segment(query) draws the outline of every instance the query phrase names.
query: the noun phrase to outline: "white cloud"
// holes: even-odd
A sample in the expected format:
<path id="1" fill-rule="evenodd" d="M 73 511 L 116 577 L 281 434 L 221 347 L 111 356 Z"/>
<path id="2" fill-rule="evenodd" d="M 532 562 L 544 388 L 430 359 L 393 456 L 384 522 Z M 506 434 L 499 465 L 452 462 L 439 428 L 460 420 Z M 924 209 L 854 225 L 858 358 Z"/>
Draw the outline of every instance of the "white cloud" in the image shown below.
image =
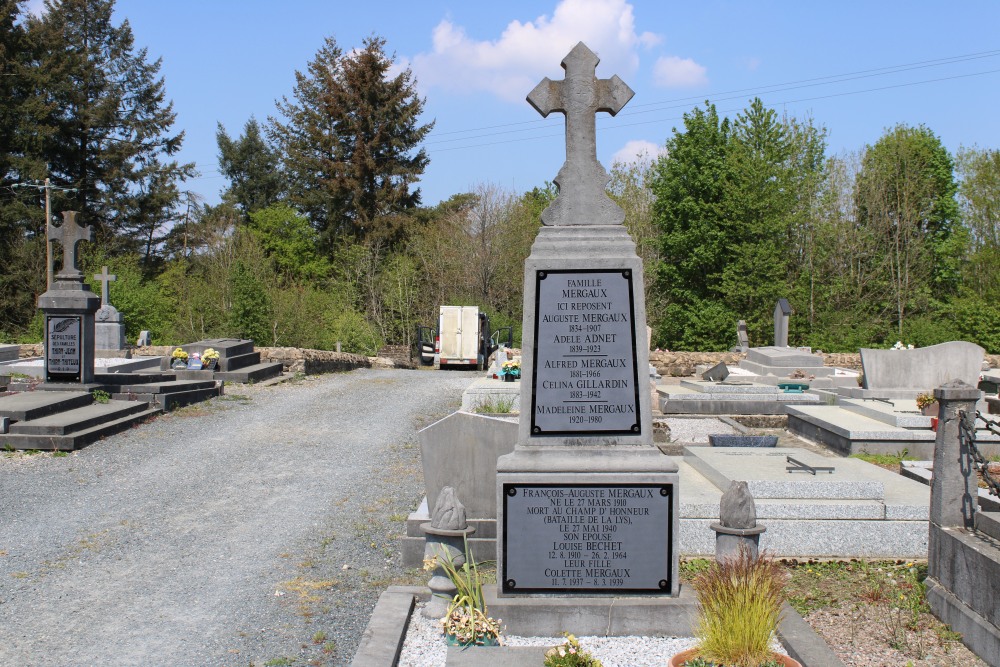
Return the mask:
<path id="1" fill-rule="evenodd" d="M 650 163 L 658 157 L 667 153 L 666 148 L 646 140 L 630 140 L 612 156 L 611 163 L 629 164 L 638 163 Z"/>
<path id="2" fill-rule="evenodd" d="M 670 88 L 703 86 L 709 82 L 706 76 L 707 69 L 690 58 L 682 58 L 675 56 L 665 56 L 659 58 L 654 66 L 654 80 L 657 85 Z"/>
<path id="3" fill-rule="evenodd" d="M 623 0 L 561 0 L 550 17 L 545 15 L 528 22 L 511 21 L 498 39 L 478 41 L 469 37 L 463 27 L 443 19 L 433 31 L 433 52 L 417 54 L 412 60 L 413 69 L 422 88 L 438 86 L 458 91 L 487 91 L 509 101 L 521 101 L 544 76 L 556 79 L 563 78 L 559 63 L 578 41 L 584 41 L 601 59 L 597 75 L 605 79 L 615 73 L 626 79 L 638 69 L 638 49 L 658 44 L 661 38 L 649 32 L 637 33 L 631 4 Z"/>

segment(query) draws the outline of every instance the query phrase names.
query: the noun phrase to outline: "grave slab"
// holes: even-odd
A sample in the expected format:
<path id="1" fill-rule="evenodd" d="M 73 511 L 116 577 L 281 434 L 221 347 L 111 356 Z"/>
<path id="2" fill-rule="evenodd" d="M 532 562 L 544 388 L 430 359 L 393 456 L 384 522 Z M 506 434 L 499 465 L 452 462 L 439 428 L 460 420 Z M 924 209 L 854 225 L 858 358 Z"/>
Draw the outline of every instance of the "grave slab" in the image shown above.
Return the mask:
<path id="1" fill-rule="evenodd" d="M 884 484 L 865 475 L 864 462 L 847 459 L 830 459 L 799 448 L 778 448 L 756 451 L 750 456 L 745 448 L 718 448 L 686 447 L 685 460 L 720 488 L 727 488 L 732 481 L 746 481 L 754 499 L 833 499 L 882 500 L 884 496 Z M 833 473 L 819 472 L 814 475 L 801 472 L 789 472 L 786 468 L 795 465 L 787 461 L 788 456 L 812 467 L 835 467 Z"/>

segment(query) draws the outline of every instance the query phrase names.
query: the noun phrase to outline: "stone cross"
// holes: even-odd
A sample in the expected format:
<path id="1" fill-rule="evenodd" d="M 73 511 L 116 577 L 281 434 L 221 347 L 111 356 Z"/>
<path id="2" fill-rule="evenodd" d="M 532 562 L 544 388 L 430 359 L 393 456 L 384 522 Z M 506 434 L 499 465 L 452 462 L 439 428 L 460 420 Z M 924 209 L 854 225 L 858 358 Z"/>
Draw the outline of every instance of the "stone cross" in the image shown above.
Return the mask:
<path id="1" fill-rule="evenodd" d="M 101 274 L 94 274 L 93 278 L 102 283 L 101 296 L 101 303 L 102 307 L 109 305 L 109 283 L 117 280 L 115 274 L 108 274 L 108 267 L 103 265 Z"/>
<path id="2" fill-rule="evenodd" d="M 609 79 L 597 79 L 595 75 L 599 58 L 581 41 L 570 51 L 561 64 L 567 73 L 563 81 L 553 81 L 546 77 L 528 94 L 527 101 L 544 117 L 555 110 L 566 115 L 566 160 L 554 180 L 559 187 L 558 197 L 542 214 L 542 222 L 547 225 L 614 225 L 624 223 L 624 211 L 608 197 L 605 189 L 610 177 L 596 157 L 596 113 L 602 111 L 615 115 L 633 96 L 634 92 L 616 75 Z"/>
<path id="3" fill-rule="evenodd" d="M 82 282 L 83 276 L 77 265 L 77 246 L 82 241 L 92 241 L 92 232 L 91 227 L 78 224 L 76 218 L 78 211 L 63 211 L 63 224 L 58 227 L 49 224 L 49 236 L 54 241 L 59 241 L 63 248 L 63 263 L 61 272 L 57 275 L 57 279 L 78 281 Z"/>

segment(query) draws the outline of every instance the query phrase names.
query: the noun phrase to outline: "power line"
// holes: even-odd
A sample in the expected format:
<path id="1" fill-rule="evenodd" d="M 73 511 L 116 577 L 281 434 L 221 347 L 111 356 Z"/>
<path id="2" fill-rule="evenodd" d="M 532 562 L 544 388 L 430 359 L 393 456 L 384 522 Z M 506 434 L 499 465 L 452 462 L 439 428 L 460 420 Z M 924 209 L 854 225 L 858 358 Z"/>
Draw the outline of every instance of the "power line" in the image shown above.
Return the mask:
<path id="1" fill-rule="evenodd" d="M 998 73 L 1000 68 L 986 71 L 938 78 L 852 91 L 847 91 L 825 95 L 773 102 L 767 104 L 771 106 L 842 97 L 886 90 L 946 81 Z M 532 141 L 540 139 L 562 136 L 563 132 L 557 132 L 535 137 L 527 137 L 463 146 L 436 149 L 434 153 L 439 153 L 518 142 Z M 599 123 L 599 127 L 605 130 L 656 124 L 683 119 L 684 115 L 629 123 L 616 123 L 607 121 Z M 726 113 L 742 111 L 741 106 L 722 110 L 722 113 Z M 494 135 L 480 135 L 484 136 L 496 136 Z"/>
<path id="2" fill-rule="evenodd" d="M 652 102 L 636 105 L 629 111 L 620 114 L 618 118 L 689 106 L 692 102 L 697 103 L 707 98 L 713 101 L 725 101 L 738 98 L 748 93 L 760 95 L 804 88 L 829 85 L 862 79 L 883 76 L 1000 56 L 1000 50 L 992 50 L 870 69 L 748 88 L 724 91 L 711 95 L 699 95 Z M 435 139 L 422 144 L 429 146 L 495 136 L 548 129 L 547 125 L 555 124 L 559 119 L 538 119 L 533 120 L 437 133 L 436 136 L 443 136 L 481 132 L 486 133 L 448 139 Z M 996 70 L 969 75 L 958 75 L 868 90 L 878 90 L 919 84 L 990 73 Z M 519 128 L 498 132 L 484 132 L 487 130 L 509 128 Z M 839 95 L 835 94 L 808 99 L 824 99 Z M 860 91 L 847 91 L 843 95 L 856 94 Z M 468 148 L 494 144 L 477 144 Z M 436 151 L 455 150 L 451 147 Z M 631 126 L 636 124 L 618 126 Z"/>

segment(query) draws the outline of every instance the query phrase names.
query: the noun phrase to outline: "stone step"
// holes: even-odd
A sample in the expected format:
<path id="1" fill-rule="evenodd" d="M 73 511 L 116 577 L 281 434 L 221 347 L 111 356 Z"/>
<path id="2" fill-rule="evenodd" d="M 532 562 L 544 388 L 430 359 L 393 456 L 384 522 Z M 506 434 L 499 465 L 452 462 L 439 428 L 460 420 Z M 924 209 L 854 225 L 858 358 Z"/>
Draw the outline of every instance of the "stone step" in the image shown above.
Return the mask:
<path id="1" fill-rule="evenodd" d="M 142 384 L 169 381 L 173 379 L 173 373 L 166 371 L 151 371 L 145 372 L 107 373 L 95 373 L 95 382 L 118 387 L 128 384 Z"/>
<path id="2" fill-rule="evenodd" d="M 16 422 L 37 419 L 51 414 L 86 406 L 93 402 L 93 398 L 89 392 L 82 391 L 68 392 L 54 392 L 25 392 L 0 398 L 0 417 L 6 417 Z"/>
<path id="3" fill-rule="evenodd" d="M 71 451 L 104 437 L 118 433 L 161 413 L 160 409 L 156 407 L 150 407 L 145 403 L 138 403 L 146 409 L 117 418 L 112 421 L 100 424 L 75 432 L 63 435 L 9 434 L 0 437 L 0 441 L 5 446 L 10 446 L 16 449 L 25 450 Z"/>
<path id="4" fill-rule="evenodd" d="M 986 534 L 996 539 L 1000 540 L 1000 512 L 977 512 L 975 515 L 975 526 L 976 530 Z"/>
<path id="5" fill-rule="evenodd" d="M 148 403 L 128 401 L 110 400 L 106 403 L 95 403 L 34 419 L 13 424 L 10 429 L 10 433 L 16 435 L 65 435 L 84 430 L 148 409 Z"/>
<path id="6" fill-rule="evenodd" d="M 235 371 L 221 372 L 216 372 L 214 377 L 218 380 L 241 383 L 257 382 L 281 375 L 283 370 L 283 364 L 279 362 L 272 363 L 262 363 L 251 366 L 245 367 Z"/>
<path id="7" fill-rule="evenodd" d="M 790 366 L 778 365 L 768 365 L 746 360 L 742 360 L 738 367 L 759 376 L 766 376 L 770 375 L 787 379 L 788 375 L 796 370 L 802 370 L 808 377 L 800 380 L 807 383 L 811 381 L 808 376 L 812 375 L 818 378 L 833 376 L 836 371 L 833 367 L 826 367 L 821 365 L 817 366 L 789 365 Z"/>
<path id="8" fill-rule="evenodd" d="M 260 352 L 250 352 L 242 354 L 226 357 L 220 357 L 218 364 L 217 371 L 228 372 L 235 371 L 260 364 Z"/>
<path id="9" fill-rule="evenodd" d="M 153 394 L 155 395 L 195 390 L 212 388 L 216 386 L 215 380 L 210 379 L 202 380 L 174 380 L 131 385 L 124 385 L 120 387 L 119 394 L 124 395 L 133 394 Z"/>
<path id="10" fill-rule="evenodd" d="M 207 400 L 221 395 L 221 389 L 213 384 L 213 387 L 168 393 L 162 393 L 155 396 L 154 401 L 164 412 L 168 412 L 183 406 Z"/>

